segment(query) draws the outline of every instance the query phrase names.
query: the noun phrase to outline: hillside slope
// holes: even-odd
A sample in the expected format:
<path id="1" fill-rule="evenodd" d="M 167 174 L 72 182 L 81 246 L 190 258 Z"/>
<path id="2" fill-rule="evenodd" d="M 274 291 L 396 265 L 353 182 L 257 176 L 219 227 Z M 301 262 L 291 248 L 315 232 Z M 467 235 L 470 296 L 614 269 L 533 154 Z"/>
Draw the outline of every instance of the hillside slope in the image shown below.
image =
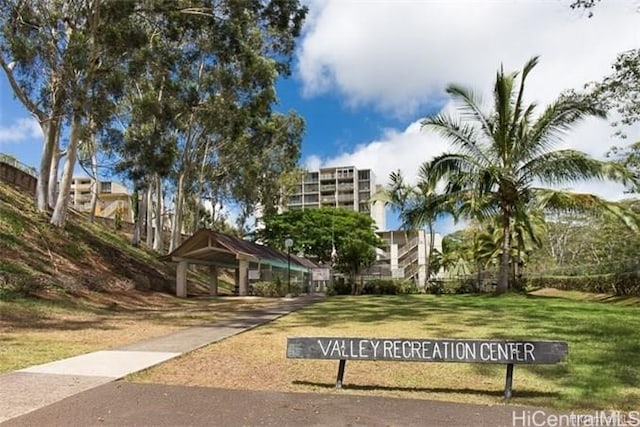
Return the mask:
<path id="1" fill-rule="evenodd" d="M 91 224 L 83 215 L 70 211 L 67 224 L 64 230 L 49 225 L 47 216 L 39 214 L 35 211 L 33 200 L 27 195 L 0 182 L 0 298 L 10 298 L 20 296 L 51 296 L 55 294 L 76 295 L 94 291 L 103 293 L 118 292 L 131 290 L 171 292 L 174 284 L 172 267 L 159 262 L 153 252 L 132 246 L 126 236 L 101 224 Z"/>

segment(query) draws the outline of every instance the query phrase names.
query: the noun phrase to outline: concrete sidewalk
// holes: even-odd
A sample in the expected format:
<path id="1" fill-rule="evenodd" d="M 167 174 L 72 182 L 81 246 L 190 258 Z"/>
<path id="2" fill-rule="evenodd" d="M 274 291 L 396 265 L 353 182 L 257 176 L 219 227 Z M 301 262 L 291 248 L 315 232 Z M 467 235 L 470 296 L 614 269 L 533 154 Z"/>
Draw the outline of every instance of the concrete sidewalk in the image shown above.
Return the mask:
<path id="1" fill-rule="evenodd" d="M 306 295 L 295 298 L 285 299 L 275 307 L 242 312 L 232 318 L 211 324 L 183 330 L 164 336 L 108 350 L 95 352 L 41 365 L 31 367 L 0 376 L 0 423 L 54 403 L 71 396 L 127 376 L 183 354 L 271 321 L 322 299 L 321 295 Z"/>

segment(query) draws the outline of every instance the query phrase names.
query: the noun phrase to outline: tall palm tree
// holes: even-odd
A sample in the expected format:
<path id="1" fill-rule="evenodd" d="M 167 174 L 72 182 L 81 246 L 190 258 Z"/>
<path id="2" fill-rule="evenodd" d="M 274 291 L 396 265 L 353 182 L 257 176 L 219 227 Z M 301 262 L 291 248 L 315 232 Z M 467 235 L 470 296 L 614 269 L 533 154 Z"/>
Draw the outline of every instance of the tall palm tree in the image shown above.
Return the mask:
<path id="1" fill-rule="evenodd" d="M 514 72 L 506 74 L 502 68 L 497 73 L 493 94 L 493 105 L 490 111 L 484 111 L 480 100 L 474 92 L 457 85 L 450 85 L 446 90 L 458 104 L 458 117 L 442 113 L 423 120 L 422 127 L 438 132 L 452 143 L 453 151 L 439 155 L 430 162 L 429 166 L 433 179 L 445 181 L 446 193 L 462 202 L 475 201 L 474 213 L 482 212 L 482 216 L 499 215 L 501 219 L 502 243 L 499 278 L 496 292 L 501 293 L 509 289 L 510 238 L 513 219 L 526 215 L 526 208 L 535 201 L 539 209 L 551 208 L 575 210 L 608 205 L 605 201 L 591 195 L 581 195 L 541 188 L 534 185 L 555 186 L 590 179 L 610 179 L 626 182 L 634 179 L 627 169 L 609 162 L 598 161 L 579 151 L 570 149 L 552 150 L 564 134 L 583 118 L 590 116 L 605 117 L 605 113 L 580 96 L 562 96 L 545 108 L 541 115 L 535 117 L 536 103 L 525 105 L 523 99 L 526 78 L 539 61 L 535 56 L 524 65 L 518 86 L 516 81 L 520 73 Z"/>
<path id="2" fill-rule="evenodd" d="M 428 257 L 426 265 L 426 276 L 428 281 L 431 275 L 431 257 L 435 249 L 435 234 L 434 223 L 439 215 L 448 211 L 448 206 L 444 197 L 435 191 L 435 182 L 431 178 L 431 174 L 428 169 L 429 165 L 425 162 L 419 170 L 418 180 L 415 186 L 407 184 L 400 170 L 390 173 L 389 183 L 384 190 L 373 197 L 371 201 L 381 201 L 398 213 L 402 229 L 407 230 L 415 230 L 426 226 L 428 234 Z"/>

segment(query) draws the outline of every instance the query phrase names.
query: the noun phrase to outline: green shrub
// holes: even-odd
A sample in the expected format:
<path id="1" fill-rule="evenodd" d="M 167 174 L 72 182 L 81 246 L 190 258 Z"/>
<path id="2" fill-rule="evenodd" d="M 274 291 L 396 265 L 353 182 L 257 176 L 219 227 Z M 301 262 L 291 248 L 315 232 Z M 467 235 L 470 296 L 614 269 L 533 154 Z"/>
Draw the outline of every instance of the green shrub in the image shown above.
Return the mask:
<path id="1" fill-rule="evenodd" d="M 462 294 L 477 293 L 477 280 L 474 278 L 469 277 L 457 280 L 453 283 L 453 287 L 452 291 L 456 294 Z"/>
<path id="2" fill-rule="evenodd" d="M 463 294 L 478 293 L 477 279 L 474 277 L 459 277 L 461 278 L 447 279 L 433 279 L 429 281 L 426 287 L 426 293 L 437 295 L 442 294 Z"/>
<path id="3" fill-rule="evenodd" d="M 418 289 L 415 283 L 412 281 L 401 279 L 377 279 L 366 283 L 365 283 L 362 290 L 362 294 L 379 295 L 390 295 L 413 294 L 418 293 Z"/>
<path id="4" fill-rule="evenodd" d="M 256 282 L 251 285 L 252 289 L 252 294 L 256 296 L 269 297 L 284 297 L 289 293 L 294 296 L 296 296 L 300 294 L 302 290 L 302 286 L 297 283 L 291 283 L 290 288 L 287 283 L 283 283 L 278 280 L 274 282 L 270 281 L 262 281 Z"/>
<path id="5" fill-rule="evenodd" d="M 446 293 L 446 289 L 445 284 L 443 280 L 433 279 L 428 282 L 427 285 L 425 289 L 426 293 L 434 295 L 440 295 Z"/>
<path id="6" fill-rule="evenodd" d="M 350 295 L 352 291 L 351 285 L 348 281 L 341 277 L 339 277 L 334 279 L 333 283 L 328 287 L 327 291 L 327 295 L 331 296 L 336 295 Z"/>
<path id="7" fill-rule="evenodd" d="M 527 288 L 536 288 L 545 287 L 566 290 L 572 290 L 596 293 L 603 293 L 624 296 L 640 296 L 640 270 L 633 272 L 627 272 L 597 275 L 583 276 L 553 276 L 531 277 L 524 279 L 524 283 Z"/>

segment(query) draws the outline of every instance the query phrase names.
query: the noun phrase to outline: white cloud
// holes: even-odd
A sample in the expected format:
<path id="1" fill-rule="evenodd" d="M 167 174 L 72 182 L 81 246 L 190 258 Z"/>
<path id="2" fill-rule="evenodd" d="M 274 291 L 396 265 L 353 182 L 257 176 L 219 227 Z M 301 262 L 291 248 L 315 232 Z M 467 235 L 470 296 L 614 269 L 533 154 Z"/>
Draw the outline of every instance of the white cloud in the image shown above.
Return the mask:
<path id="1" fill-rule="evenodd" d="M 634 2 L 604 2 L 598 5 L 593 18 L 587 18 L 585 13 L 569 9 L 570 0 L 502 2 L 478 0 L 454 1 L 317 0 L 309 2 L 311 12 L 298 54 L 297 71 L 307 97 L 331 92 L 338 93 L 352 108 L 369 107 L 406 119 L 409 124 L 403 129 L 388 129 L 373 141 L 365 141 L 351 150 L 332 158 L 320 159 L 316 155 L 307 159 L 307 167 L 346 165 L 373 169 L 379 182 L 385 184 L 391 171 L 401 169 L 409 180 L 415 179 L 420 164 L 447 149 L 449 144 L 437 135 L 420 131 L 419 118 L 429 106 L 445 104 L 446 109 L 454 108 L 444 95 L 444 88 L 451 82 L 472 88 L 489 100 L 496 71 L 503 63 L 506 71 L 519 70 L 530 57 L 540 54 L 540 62 L 528 79 L 527 102 L 535 101 L 544 106 L 566 89 L 581 89 L 586 82 L 598 80 L 611 72 L 611 64 L 619 52 L 637 47 L 640 39 L 640 15 Z M 559 148 L 575 148 L 601 159 L 611 146 L 624 143 L 612 137 L 613 130 L 605 120 L 589 119 L 568 133 Z M 574 186 L 574 191 L 595 193 L 610 200 L 623 197 L 622 187 L 612 183 L 590 182 Z M 630 134 L 640 134 L 640 125 L 630 130 Z M 460 227 L 442 223 L 449 230 Z"/>
<path id="2" fill-rule="evenodd" d="M 313 169 L 328 166 L 353 165 L 361 169 L 372 169 L 379 184 L 387 185 L 390 172 L 400 169 L 409 182 L 415 182 L 421 164 L 450 149 L 449 143 L 438 135 L 421 129 L 420 120 L 416 120 L 403 130 L 388 129 L 376 140 L 358 145 L 352 151 L 330 158 L 322 159 L 312 155 L 305 163 L 308 168 Z M 614 131 L 605 120 L 591 119 L 584 122 L 571 132 L 557 148 L 577 148 L 596 158 L 602 159 L 610 147 L 615 144 L 622 145 L 624 142 L 611 136 Z M 624 189 L 621 185 L 609 182 L 591 181 L 579 183 L 565 189 L 578 192 L 591 193 L 610 200 L 618 200 L 625 197 Z M 461 228 L 465 224 L 441 223 L 442 227 L 452 230 Z M 640 124 L 630 129 L 630 133 L 639 134 Z M 449 103 L 444 110 L 452 108 Z"/>
<path id="3" fill-rule="evenodd" d="M 322 160 L 319 156 L 313 155 L 312 155 L 305 159 L 304 167 L 308 170 L 315 170 L 319 169 L 322 165 Z"/>
<path id="4" fill-rule="evenodd" d="M 506 71 L 519 69 L 532 56 L 541 55 L 540 63 L 528 79 L 527 97 L 544 105 L 554 99 L 562 90 L 582 87 L 586 82 L 600 79 L 607 74 L 617 53 L 637 46 L 640 39 L 640 16 L 635 5 L 624 2 L 607 2 L 599 5 L 593 18 L 588 19 L 585 14 L 570 9 L 568 1 L 489 2 L 485 1 L 395 1 L 319 0 L 311 3 L 311 13 L 299 53 L 298 71 L 308 96 L 337 90 L 352 107 L 367 105 L 405 117 L 415 117 L 428 103 L 442 103 L 444 86 L 453 81 L 476 90 L 488 100 L 497 68 L 503 63 Z M 352 165 L 373 169 L 380 181 L 385 184 L 390 172 L 400 168 L 409 179 L 415 179 L 420 164 L 445 150 L 449 144 L 437 135 L 420 131 L 419 120 L 414 120 L 404 130 L 388 129 L 376 140 L 363 142 L 349 152 L 322 161 L 322 165 Z M 613 131 L 606 120 L 588 119 L 568 133 L 559 148 L 576 148 L 600 159 L 612 145 L 622 142 L 612 137 Z M 622 187 L 612 184 L 591 183 L 577 186 L 575 191 L 592 191 L 604 197 L 616 199 L 622 195 Z M 314 156 L 308 159 L 307 165 L 318 166 L 320 159 Z M 640 125 L 628 133 L 640 133 Z M 444 108 L 454 108 L 449 101 Z"/>
<path id="5" fill-rule="evenodd" d="M 394 170 L 401 169 L 406 178 L 411 181 L 415 181 L 420 166 L 423 162 L 431 160 L 434 156 L 442 152 L 448 147 L 448 143 L 437 136 L 421 131 L 419 119 L 409 125 L 405 130 L 401 131 L 390 129 L 386 130 L 377 140 L 356 146 L 352 152 L 342 154 L 334 158 L 327 159 L 323 162 L 323 166 L 355 165 L 356 167 L 372 169 L 380 183 L 386 183 L 389 175 Z"/>
<path id="6" fill-rule="evenodd" d="M 41 140 L 43 136 L 40 126 L 34 119 L 28 118 L 20 118 L 10 125 L 5 127 L 0 127 L 0 144 L 9 143 L 13 143 L 31 140 L 32 139 L 36 139 Z"/>
<path id="7" fill-rule="evenodd" d="M 451 82 L 461 83 L 480 90 L 488 90 L 498 66 L 503 62 L 506 70 L 518 69 L 532 56 L 541 54 L 541 63 L 531 79 L 531 93 L 546 103 L 564 89 L 581 87 L 585 82 L 599 79 L 610 71 L 610 65 L 618 52 L 638 46 L 640 17 L 633 4 L 625 2 L 608 2 L 598 5 L 596 15 L 589 20 L 583 13 L 570 10 L 568 0 L 547 1 L 491 2 L 478 0 L 456 1 L 389 1 L 327 0 L 311 2 L 311 13 L 299 51 L 298 72 L 308 95 L 337 91 L 342 94 L 350 105 L 372 105 L 382 110 L 402 115 L 414 114 L 419 107 L 442 97 L 444 87 Z"/>

